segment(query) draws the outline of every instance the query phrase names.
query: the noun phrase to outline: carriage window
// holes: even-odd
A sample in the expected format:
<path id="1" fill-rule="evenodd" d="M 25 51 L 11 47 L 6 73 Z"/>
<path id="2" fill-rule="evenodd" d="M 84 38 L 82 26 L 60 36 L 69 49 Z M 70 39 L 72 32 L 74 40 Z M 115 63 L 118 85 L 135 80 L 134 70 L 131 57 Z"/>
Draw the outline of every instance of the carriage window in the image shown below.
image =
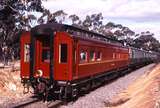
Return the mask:
<path id="1" fill-rule="evenodd" d="M 50 62 L 50 50 L 48 49 L 43 49 L 42 52 L 42 61 L 48 63 Z"/>
<path id="2" fill-rule="evenodd" d="M 42 62 L 49 63 L 50 63 L 50 43 L 48 42 L 49 38 L 50 37 L 44 37 L 46 38 L 42 37 L 44 38 L 40 38 L 40 42 L 42 43 Z"/>
<path id="3" fill-rule="evenodd" d="M 82 63 L 86 61 L 87 59 L 87 52 L 85 51 L 81 51 L 80 54 L 80 63 Z"/>
<path id="4" fill-rule="evenodd" d="M 60 63 L 67 63 L 67 44 L 61 44 L 59 47 L 60 54 L 59 52 L 60 56 L 60 60 L 59 58 Z"/>
<path id="5" fill-rule="evenodd" d="M 121 58 L 121 54 L 119 52 L 118 56 L 119 60 Z"/>
<path id="6" fill-rule="evenodd" d="M 99 53 L 98 51 L 96 57 L 97 61 L 100 61 L 102 58 L 102 54 L 99 50 Z"/>
<path id="7" fill-rule="evenodd" d="M 29 44 L 25 44 L 24 47 L 24 62 L 29 62 L 30 60 L 30 45 Z"/>
<path id="8" fill-rule="evenodd" d="M 90 51 L 90 61 L 94 61 L 95 59 L 95 52 L 94 51 Z"/>
<path id="9" fill-rule="evenodd" d="M 112 58 L 115 59 L 116 58 L 116 54 L 114 52 Z"/>

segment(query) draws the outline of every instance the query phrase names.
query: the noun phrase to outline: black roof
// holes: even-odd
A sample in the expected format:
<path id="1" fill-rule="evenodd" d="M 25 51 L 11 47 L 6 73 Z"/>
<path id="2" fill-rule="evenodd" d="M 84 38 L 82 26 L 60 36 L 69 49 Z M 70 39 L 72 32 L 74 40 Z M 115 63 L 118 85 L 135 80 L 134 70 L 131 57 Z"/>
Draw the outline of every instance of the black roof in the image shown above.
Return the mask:
<path id="1" fill-rule="evenodd" d="M 82 32 L 92 35 L 96 36 L 96 37 L 105 39 L 109 40 L 113 42 L 113 41 L 117 43 L 121 43 L 122 44 L 119 40 L 108 37 L 98 33 L 96 33 L 92 31 L 87 30 L 77 27 L 69 25 L 63 24 L 53 23 L 49 23 L 47 24 L 43 24 L 36 26 L 33 28 L 31 30 L 32 35 L 41 35 L 43 34 L 50 35 L 50 33 L 53 33 L 55 31 L 67 31 L 69 30 Z"/>

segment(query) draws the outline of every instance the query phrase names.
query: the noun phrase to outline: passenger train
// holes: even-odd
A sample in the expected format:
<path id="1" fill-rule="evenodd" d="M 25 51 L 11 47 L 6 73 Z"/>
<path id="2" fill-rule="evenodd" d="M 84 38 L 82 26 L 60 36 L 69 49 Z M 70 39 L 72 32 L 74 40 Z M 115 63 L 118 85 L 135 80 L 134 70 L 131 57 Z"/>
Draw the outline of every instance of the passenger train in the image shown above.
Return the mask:
<path id="1" fill-rule="evenodd" d="M 94 87 L 99 83 L 107 81 L 116 76 L 123 74 L 128 70 L 142 65 L 151 63 L 158 59 L 159 53 L 147 51 L 139 49 L 133 47 L 125 46 L 121 43 L 106 36 L 86 30 L 68 25 L 51 23 L 53 24 L 43 24 L 32 28 L 30 32 L 24 32 L 21 36 L 20 44 L 21 52 L 20 51 L 21 59 L 21 74 L 20 74 L 22 82 L 24 85 L 25 91 L 23 92 L 28 92 L 30 85 L 33 89 L 35 94 L 48 99 L 49 96 L 54 97 L 59 100 L 66 100 L 69 98 L 74 98 L 78 96 L 80 92 L 84 90 L 86 91 Z"/>

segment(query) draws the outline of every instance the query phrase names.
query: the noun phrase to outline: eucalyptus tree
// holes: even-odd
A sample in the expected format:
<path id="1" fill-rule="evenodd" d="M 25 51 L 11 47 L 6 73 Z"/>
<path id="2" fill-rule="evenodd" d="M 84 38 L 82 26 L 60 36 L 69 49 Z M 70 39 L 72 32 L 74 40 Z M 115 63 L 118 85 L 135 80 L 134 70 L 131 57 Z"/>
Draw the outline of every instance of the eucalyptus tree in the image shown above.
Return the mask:
<path id="1" fill-rule="evenodd" d="M 30 30 L 32 21 L 35 20 L 36 20 L 36 16 L 34 14 L 30 14 L 35 11 L 38 12 L 43 12 L 44 10 L 41 0 L 1 0 L 0 3 L 0 51 L 2 51 L 1 55 L 3 52 L 2 48 L 7 47 L 9 47 L 15 55 L 19 54 L 19 40 L 18 42 L 20 32 L 24 30 Z"/>

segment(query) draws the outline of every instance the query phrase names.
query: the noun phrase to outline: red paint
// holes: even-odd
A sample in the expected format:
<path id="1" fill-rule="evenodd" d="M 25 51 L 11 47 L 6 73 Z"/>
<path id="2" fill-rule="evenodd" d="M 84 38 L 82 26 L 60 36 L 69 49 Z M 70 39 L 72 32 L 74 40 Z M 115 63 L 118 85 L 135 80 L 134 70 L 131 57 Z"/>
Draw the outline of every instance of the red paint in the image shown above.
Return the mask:
<path id="1" fill-rule="evenodd" d="M 97 42 L 91 41 L 82 40 L 80 39 L 78 43 L 77 51 L 78 53 L 77 57 L 78 59 L 76 72 L 77 74 L 76 78 L 81 78 L 86 77 L 108 71 L 116 69 L 123 67 L 126 67 L 129 63 L 129 55 L 128 48 L 121 48 L 121 47 L 109 44 L 105 44 Z M 93 50 L 97 53 L 99 51 L 103 52 L 102 53 L 102 58 L 99 62 L 98 60 L 92 61 L 89 60 L 89 54 L 91 50 Z M 80 63 L 79 59 L 80 51 L 82 49 L 86 50 L 88 54 L 87 60 L 88 61 L 84 63 Z M 115 57 L 113 60 L 113 53 L 115 53 Z"/>
<path id="2" fill-rule="evenodd" d="M 55 47 L 54 52 L 55 52 L 54 55 L 55 55 L 54 58 L 54 79 L 57 80 L 72 80 L 72 74 L 73 70 L 72 67 L 73 63 L 72 58 L 73 52 L 72 54 L 73 48 L 73 40 L 69 35 L 68 33 L 62 32 L 58 32 L 55 37 L 55 42 L 54 49 Z M 60 51 L 59 46 L 62 44 L 67 44 L 68 48 L 67 55 L 68 55 L 67 59 L 67 63 L 60 63 L 59 60 L 60 56 L 59 51 L 60 53 L 59 49 Z"/>
<path id="3" fill-rule="evenodd" d="M 29 66 L 30 68 L 30 63 L 28 62 L 24 62 L 24 45 L 26 44 L 30 44 L 30 32 L 24 32 L 21 36 L 20 45 L 20 49 L 21 49 L 20 53 L 21 61 L 20 60 L 21 64 L 21 74 L 20 72 L 21 78 L 29 78 L 30 69 Z"/>
<path id="4" fill-rule="evenodd" d="M 49 50 L 50 50 L 49 45 L 51 43 L 47 42 L 45 47 L 44 45 L 43 47 L 43 44 L 46 39 L 46 37 L 44 36 L 38 36 L 40 37 L 36 37 L 36 48 L 35 46 L 36 52 L 35 51 L 36 55 L 36 60 L 35 71 L 33 72 L 36 72 L 38 70 L 42 70 L 43 74 L 43 76 L 41 77 L 45 78 L 49 78 L 49 77 L 50 73 L 49 75 L 50 71 L 50 64 L 51 63 L 42 61 L 42 52 L 44 49 Z M 47 41 L 49 41 L 48 39 Z"/>
<path id="5" fill-rule="evenodd" d="M 53 68 L 54 72 L 54 79 L 57 80 L 69 81 L 94 75 L 104 72 L 120 68 L 125 67 L 129 65 L 129 48 L 122 47 L 107 43 L 103 43 L 101 42 L 81 39 L 77 37 L 71 37 L 68 33 L 64 32 L 56 32 L 54 39 L 54 46 L 53 44 L 54 50 L 54 58 L 53 56 L 54 66 Z M 43 47 L 42 42 L 43 39 L 44 41 L 45 36 L 41 36 L 43 37 L 36 37 L 36 45 L 35 49 L 36 53 L 36 57 L 35 72 L 39 69 L 43 70 L 43 77 L 45 78 L 49 78 L 50 72 L 50 64 L 45 62 L 42 62 L 42 50 L 48 47 Z M 21 77 L 28 76 L 29 76 L 29 63 L 24 63 L 24 44 L 26 43 L 30 43 L 30 34 L 29 32 L 22 34 L 21 41 Z M 67 63 L 60 63 L 59 60 L 60 56 L 59 52 L 59 46 L 62 44 L 67 44 L 68 48 L 67 55 L 68 55 L 67 59 Z M 93 61 L 89 60 L 90 53 L 91 49 L 95 51 L 95 56 L 99 51 L 102 53 L 102 57 L 100 61 L 95 59 L 95 61 Z M 88 54 L 87 55 L 87 60 L 86 62 L 80 63 L 80 52 L 83 48 Z M 49 41 L 48 39 L 48 43 L 49 45 Z"/>

